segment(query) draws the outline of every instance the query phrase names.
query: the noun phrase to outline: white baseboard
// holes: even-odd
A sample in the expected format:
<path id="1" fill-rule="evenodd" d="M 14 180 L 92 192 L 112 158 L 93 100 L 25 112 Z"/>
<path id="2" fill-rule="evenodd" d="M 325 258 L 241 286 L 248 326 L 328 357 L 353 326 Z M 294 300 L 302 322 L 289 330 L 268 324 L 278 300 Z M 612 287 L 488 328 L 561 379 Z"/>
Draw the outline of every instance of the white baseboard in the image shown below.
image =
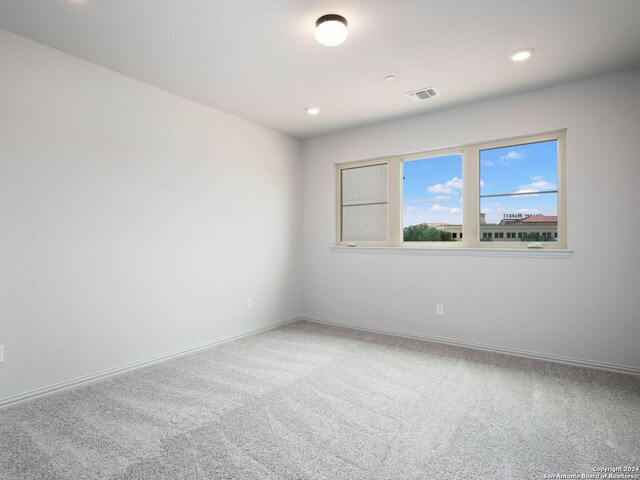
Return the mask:
<path id="1" fill-rule="evenodd" d="M 177 350 L 95 373 L 76 378 L 68 381 L 45 387 L 24 393 L 0 399 L 0 407 L 4 407 L 51 394 L 106 378 L 115 375 L 144 367 L 209 347 L 285 325 L 303 319 L 300 315 L 262 327 L 247 330 L 211 340 Z"/>
<path id="2" fill-rule="evenodd" d="M 483 344 L 427 335 L 411 333 L 392 329 L 373 327 L 365 325 L 337 321 L 311 316 L 296 316 L 267 326 L 243 331 L 142 360 L 49 386 L 24 393 L 0 399 L 0 407 L 4 407 L 51 394 L 106 378 L 121 373 L 130 371 L 184 355 L 202 349 L 282 326 L 300 320 L 304 320 L 316 323 L 333 325 L 357 330 L 384 334 L 433 342 L 443 344 L 546 361 L 634 375 L 640 375 L 640 368 L 561 356 Z"/>
<path id="3" fill-rule="evenodd" d="M 358 324 L 336 321 L 322 318 L 303 315 L 301 319 L 312 322 L 333 325 L 351 329 L 421 340 L 442 344 L 522 357 L 564 364 L 595 369 L 635 375 L 640 375 L 640 368 L 631 366 L 613 364 L 550 354 L 529 351 L 497 346 L 463 341 L 447 338 L 406 332 L 397 330 L 374 327 Z"/>

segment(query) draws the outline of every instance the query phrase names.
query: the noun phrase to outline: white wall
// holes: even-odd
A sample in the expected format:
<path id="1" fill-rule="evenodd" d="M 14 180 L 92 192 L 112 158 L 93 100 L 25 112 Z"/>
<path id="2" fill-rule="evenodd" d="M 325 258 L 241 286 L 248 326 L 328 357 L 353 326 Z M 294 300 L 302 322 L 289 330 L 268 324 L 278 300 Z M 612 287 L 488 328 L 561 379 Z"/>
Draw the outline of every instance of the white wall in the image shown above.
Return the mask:
<path id="1" fill-rule="evenodd" d="M 640 69 L 516 96 L 471 105 L 406 120 L 396 121 L 305 141 L 303 145 L 304 247 L 304 314 L 309 317 L 508 348 L 640 368 L 640 215 L 637 210 L 640 203 Z M 334 236 L 334 163 L 344 162 L 548 131 L 567 127 L 568 209 L 568 242 L 575 253 L 570 259 L 504 258 L 333 253 L 330 249 Z M 435 317 L 435 303 L 444 303 L 445 317 Z"/>
<path id="2" fill-rule="evenodd" d="M 187 100 L 7 32 L 0 30 L 0 297 L 0 342 L 5 348 L 5 363 L 0 364 L 0 399 L 19 394 L 242 331 L 272 324 L 298 315 L 301 311 L 299 259 L 301 220 L 301 142 L 284 135 Z M 246 311 L 245 298 L 254 299 L 254 310 Z"/>

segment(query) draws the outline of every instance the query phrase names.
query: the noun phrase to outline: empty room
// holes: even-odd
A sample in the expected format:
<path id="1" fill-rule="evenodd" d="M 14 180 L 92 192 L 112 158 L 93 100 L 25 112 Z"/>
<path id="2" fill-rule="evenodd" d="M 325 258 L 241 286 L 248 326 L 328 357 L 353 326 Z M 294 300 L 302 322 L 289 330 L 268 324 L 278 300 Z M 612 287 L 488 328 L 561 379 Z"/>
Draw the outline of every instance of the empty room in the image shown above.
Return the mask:
<path id="1" fill-rule="evenodd" d="M 640 254 L 636 248 L 640 235 L 640 0 L 234 0 L 0 0 L 0 480 L 167 480 L 640 479 Z"/>

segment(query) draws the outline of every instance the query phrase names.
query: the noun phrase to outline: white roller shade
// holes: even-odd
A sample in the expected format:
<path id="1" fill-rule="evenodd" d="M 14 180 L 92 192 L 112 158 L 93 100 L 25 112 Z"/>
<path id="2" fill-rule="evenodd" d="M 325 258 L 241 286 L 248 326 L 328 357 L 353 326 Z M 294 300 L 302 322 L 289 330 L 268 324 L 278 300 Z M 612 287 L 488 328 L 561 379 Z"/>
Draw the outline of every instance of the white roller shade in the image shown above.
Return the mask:
<path id="1" fill-rule="evenodd" d="M 341 237 L 342 241 L 352 241 L 383 242 L 388 240 L 388 168 L 386 164 L 343 169 L 341 180 L 342 189 L 341 194 L 341 214 L 342 222 Z"/>
<path id="2" fill-rule="evenodd" d="M 387 164 L 346 169 L 342 170 L 342 205 L 357 205 L 375 203 L 386 203 L 388 200 L 388 195 Z"/>

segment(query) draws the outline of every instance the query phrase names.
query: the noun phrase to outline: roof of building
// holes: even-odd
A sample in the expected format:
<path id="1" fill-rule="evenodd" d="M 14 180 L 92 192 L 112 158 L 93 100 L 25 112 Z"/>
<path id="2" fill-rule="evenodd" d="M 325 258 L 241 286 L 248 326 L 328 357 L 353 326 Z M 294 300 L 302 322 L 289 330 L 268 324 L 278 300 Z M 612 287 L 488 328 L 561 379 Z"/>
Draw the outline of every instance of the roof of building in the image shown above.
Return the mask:
<path id="1" fill-rule="evenodd" d="M 528 217 L 518 221 L 517 223 L 557 223 L 559 217 L 555 216 L 530 216 Z"/>

